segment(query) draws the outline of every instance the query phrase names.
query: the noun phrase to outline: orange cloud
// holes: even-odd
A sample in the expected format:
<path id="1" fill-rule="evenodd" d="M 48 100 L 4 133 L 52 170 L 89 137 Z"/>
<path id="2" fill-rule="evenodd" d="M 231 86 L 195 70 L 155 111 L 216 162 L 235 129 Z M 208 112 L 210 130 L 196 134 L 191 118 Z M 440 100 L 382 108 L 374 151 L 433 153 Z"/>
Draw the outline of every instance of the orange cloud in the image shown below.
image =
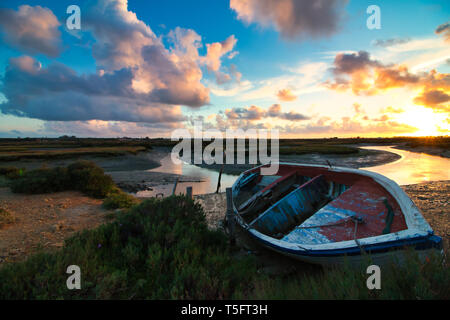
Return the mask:
<path id="1" fill-rule="evenodd" d="M 369 54 L 365 51 L 361 51 L 356 53 L 340 53 L 335 56 L 333 71 L 334 79 L 323 84 L 330 89 L 338 91 L 346 91 L 350 90 L 356 95 L 373 95 L 381 93 L 394 88 L 405 88 L 418 89 L 422 93 L 412 101 L 418 104 L 441 111 L 449 111 L 445 104 L 449 101 L 450 81 L 450 74 L 440 73 L 435 70 L 414 74 L 410 72 L 406 66 L 400 65 L 386 65 L 376 60 L 370 58 Z"/>
<path id="2" fill-rule="evenodd" d="M 297 96 L 296 96 L 292 93 L 290 89 L 281 89 L 283 90 L 279 90 L 277 94 L 278 99 L 282 101 L 293 101 L 297 99 Z"/>
<path id="3" fill-rule="evenodd" d="M 383 109 L 381 109 L 381 112 L 384 113 L 401 113 L 406 112 L 401 108 L 394 108 L 391 106 L 389 106 Z"/>

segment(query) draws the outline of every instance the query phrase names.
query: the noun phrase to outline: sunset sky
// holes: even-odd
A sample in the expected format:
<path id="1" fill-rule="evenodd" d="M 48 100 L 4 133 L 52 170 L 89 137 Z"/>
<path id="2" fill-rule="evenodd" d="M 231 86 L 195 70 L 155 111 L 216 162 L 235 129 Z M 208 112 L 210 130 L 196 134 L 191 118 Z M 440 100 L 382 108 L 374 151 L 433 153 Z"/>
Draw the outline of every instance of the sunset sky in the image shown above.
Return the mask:
<path id="1" fill-rule="evenodd" d="M 204 128 L 242 128 L 279 129 L 281 137 L 309 138 L 314 137 L 376 137 L 393 136 L 448 135 L 450 131 L 450 1 L 441 1 L 283 0 L 249 0 L 143 1 L 139 0 L 45 1 L 23 1 L 1 0 L 0 8 L 0 137 L 57 137 L 63 135 L 75 135 L 81 137 L 168 137 L 175 128 L 191 128 L 194 121 L 202 121 Z M 81 30 L 67 30 L 67 7 L 73 3 L 81 7 Z M 369 5 L 377 5 L 381 10 L 381 29 L 369 30 L 365 22 L 369 16 L 366 10 Z"/>

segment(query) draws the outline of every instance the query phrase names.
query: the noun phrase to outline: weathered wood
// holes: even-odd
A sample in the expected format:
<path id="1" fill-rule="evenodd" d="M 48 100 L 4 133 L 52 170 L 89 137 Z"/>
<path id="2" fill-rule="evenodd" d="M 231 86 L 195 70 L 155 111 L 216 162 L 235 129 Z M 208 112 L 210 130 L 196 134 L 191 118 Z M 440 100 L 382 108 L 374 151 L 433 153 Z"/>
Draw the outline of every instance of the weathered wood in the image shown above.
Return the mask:
<path id="1" fill-rule="evenodd" d="M 187 198 L 192 199 L 193 195 L 192 196 L 193 192 L 192 186 L 188 186 L 186 189 L 186 194 Z"/>
<path id="2" fill-rule="evenodd" d="M 219 193 L 221 185 L 221 178 L 224 166 L 224 164 L 222 164 L 219 174 L 217 188 L 216 193 Z"/>
<path id="3" fill-rule="evenodd" d="M 172 195 L 176 194 L 175 193 L 178 182 L 178 179 L 180 178 L 177 178 L 174 184 L 173 190 L 172 191 Z"/>
<path id="4" fill-rule="evenodd" d="M 229 234 L 231 244 L 232 242 L 233 244 L 235 240 L 234 235 L 235 237 L 235 229 L 234 231 L 235 226 L 235 222 L 233 209 L 232 196 L 232 188 L 227 188 L 226 191 L 227 207 L 226 216 Z"/>

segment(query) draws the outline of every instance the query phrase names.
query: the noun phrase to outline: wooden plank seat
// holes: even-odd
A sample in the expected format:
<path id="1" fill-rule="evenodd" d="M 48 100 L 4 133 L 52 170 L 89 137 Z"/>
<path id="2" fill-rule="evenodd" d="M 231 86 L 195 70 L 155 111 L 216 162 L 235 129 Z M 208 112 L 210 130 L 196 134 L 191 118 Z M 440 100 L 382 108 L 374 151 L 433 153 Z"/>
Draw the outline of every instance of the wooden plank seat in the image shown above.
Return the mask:
<path id="1" fill-rule="evenodd" d="M 263 233 L 272 236 L 279 237 L 286 233 L 306 219 L 315 212 L 328 201 L 327 195 L 329 186 L 324 176 L 320 175 L 308 181 L 284 197 L 269 208 L 250 223 L 250 226 Z"/>
<path id="2" fill-rule="evenodd" d="M 239 206 L 238 210 L 241 215 L 251 214 L 258 211 L 262 209 L 274 199 L 278 199 L 278 198 L 286 193 L 297 180 L 297 173 L 294 171 L 289 174 L 280 177 L 271 183 L 267 181 L 269 184 L 262 189 L 257 192 L 247 200 L 241 204 Z"/>

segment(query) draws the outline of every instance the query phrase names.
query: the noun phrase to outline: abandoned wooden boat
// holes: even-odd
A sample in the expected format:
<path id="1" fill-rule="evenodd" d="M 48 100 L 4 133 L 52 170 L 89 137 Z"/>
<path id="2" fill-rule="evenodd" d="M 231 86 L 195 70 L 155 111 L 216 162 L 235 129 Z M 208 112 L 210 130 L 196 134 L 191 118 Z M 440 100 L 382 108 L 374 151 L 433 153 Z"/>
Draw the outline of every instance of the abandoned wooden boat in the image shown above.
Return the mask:
<path id="1" fill-rule="evenodd" d="M 232 187 L 232 204 L 235 221 L 254 238 L 266 247 L 281 253 L 307 262 L 324 265 L 341 264 L 347 259 L 352 264 L 361 263 L 365 253 L 370 253 L 373 263 L 382 264 L 394 255 L 398 256 L 408 247 L 412 247 L 422 255 L 427 255 L 434 250 L 442 251 L 442 239 L 434 234 L 431 228 L 412 201 L 395 182 L 377 173 L 356 169 L 313 165 L 280 163 L 277 175 L 268 176 L 261 174 L 261 166 L 249 170 L 241 174 Z"/>

